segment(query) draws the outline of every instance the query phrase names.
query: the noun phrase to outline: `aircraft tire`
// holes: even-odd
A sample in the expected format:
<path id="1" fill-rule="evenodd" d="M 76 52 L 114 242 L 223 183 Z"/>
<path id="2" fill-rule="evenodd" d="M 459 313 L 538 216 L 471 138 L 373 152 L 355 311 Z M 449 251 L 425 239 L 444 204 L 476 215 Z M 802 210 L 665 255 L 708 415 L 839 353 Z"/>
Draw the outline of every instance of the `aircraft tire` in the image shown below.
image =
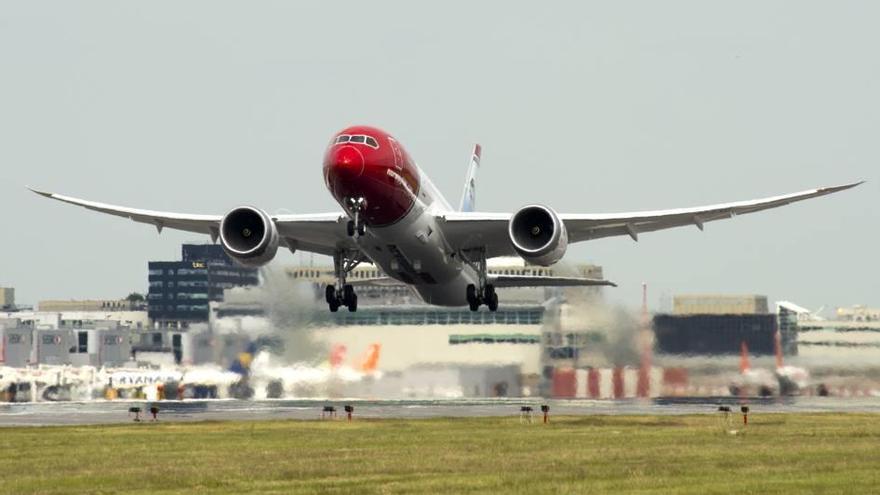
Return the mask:
<path id="1" fill-rule="evenodd" d="M 474 284 L 468 284 L 466 291 L 466 300 L 469 305 L 473 306 L 477 302 L 476 293 L 476 288 Z"/>
<path id="2" fill-rule="evenodd" d="M 493 312 L 497 311 L 498 307 L 498 298 L 497 294 L 493 292 L 488 298 L 486 302 L 486 304 L 489 310 Z"/>
<path id="3" fill-rule="evenodd" d="M 498 298 L 497 294 L 493 285 L 487 285 L 485 289 L 485 302 L 490 311 L 495 312 L 498 308 Z"/>
<path id="4" fill-rule="evenodd" d="M 327 303 L 332 305 L 336 300 L 336 291 L 334 285 L 327 285 L 325 289 L 325 299 Z"/>

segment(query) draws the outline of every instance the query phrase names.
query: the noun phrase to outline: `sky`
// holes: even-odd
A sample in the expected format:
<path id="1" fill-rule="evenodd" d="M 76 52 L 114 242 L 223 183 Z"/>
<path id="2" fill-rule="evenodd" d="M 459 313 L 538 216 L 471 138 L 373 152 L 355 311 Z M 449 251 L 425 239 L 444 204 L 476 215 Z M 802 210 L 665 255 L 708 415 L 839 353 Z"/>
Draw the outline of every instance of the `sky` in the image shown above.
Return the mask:
<path id="1" fill-rule="evenodd" d="M 334 132 L 351 124 L 373 124 L 395 135 L 453 204 L 457 204 L 472 143 L 483 145 L 476 209 L 507 212 L 537 201 L 565 213 L 615 212 L 693 206 L 761 197 L 864 179 L 869 181 L 857 189 L 780 209 L 690 228 L 600 240 L 570 246 L 565 261 L 598 263 L 619 287 L 605 291 L 609 301 L 638 306 L 642 281 L 649 283 L 651 305 L 661 305 L 676 293 L 760 293 L 814 309 L 861 304 L 880 306 L 877 248 L 880 240 L 880 108 L 879 5 L 875 2 L 346 2 L 0 1 L 0 286 L 14 286 L 18 303 L 33 304 L 42 299 L 112 298 L 147 289 L 147 260 L 178 260 L 181 242 L 206 240 L 196 235 L 164 231 L 41 198 L 24 189 L 28 185 L 68 195 L 142 208 L 216 214 L 245 203 L 274 212 L 339 211 L 321 180 L 321 155 Z M 284 265 L 309 259 L 281 251 L 273 263 Z"/>

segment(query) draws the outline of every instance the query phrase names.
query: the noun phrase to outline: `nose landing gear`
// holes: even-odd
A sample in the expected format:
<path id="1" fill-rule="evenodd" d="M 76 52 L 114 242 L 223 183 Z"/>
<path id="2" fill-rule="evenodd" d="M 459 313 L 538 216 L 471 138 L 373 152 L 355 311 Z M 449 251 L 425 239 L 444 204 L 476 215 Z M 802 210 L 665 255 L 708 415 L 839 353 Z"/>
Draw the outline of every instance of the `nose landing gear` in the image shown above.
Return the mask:
<path id="1" fill-rule="evenodd" d="M 366 231 L 365 223 L 362 217 L 362 214 L 366 208 L 366 200 L 362 197 L 357 198 L 348 198 L 347 201 L 349 209 L 353 215 L 353 219 L 348 221 L 347 226 L 347 233 L 349 237 L 359 237 L 365 235 Z"/>
<path id="2" fill-rule="evenodd" d="M 361 259 L 357 253 L 349 257 L 343 252 L 338 252 L 334 257 L 334 268 L 337 281 L 337 285 L 330 284 L 325 287 L 325 299 L 331 312 L 337 312 L 341 306 L 346 306 L 351 313 L 357 311 L 358 298 L 352 285 L 346 283 L 346 275 L 361 263 Z"/>

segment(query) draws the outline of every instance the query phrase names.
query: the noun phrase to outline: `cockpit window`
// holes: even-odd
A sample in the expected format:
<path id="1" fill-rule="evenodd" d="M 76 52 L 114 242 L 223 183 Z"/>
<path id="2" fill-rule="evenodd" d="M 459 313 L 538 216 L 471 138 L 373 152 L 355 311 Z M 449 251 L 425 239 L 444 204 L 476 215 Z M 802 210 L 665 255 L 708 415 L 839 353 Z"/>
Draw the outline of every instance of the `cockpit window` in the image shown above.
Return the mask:
<path id="1" fill-rule="evenodd" d="M 364 144 L 378 150 L 379 145 L 377 140 L 371 136 L 363 135 L 339 135 L 334 141 L 335 144 L 349 143 L 357 143 Z"/>

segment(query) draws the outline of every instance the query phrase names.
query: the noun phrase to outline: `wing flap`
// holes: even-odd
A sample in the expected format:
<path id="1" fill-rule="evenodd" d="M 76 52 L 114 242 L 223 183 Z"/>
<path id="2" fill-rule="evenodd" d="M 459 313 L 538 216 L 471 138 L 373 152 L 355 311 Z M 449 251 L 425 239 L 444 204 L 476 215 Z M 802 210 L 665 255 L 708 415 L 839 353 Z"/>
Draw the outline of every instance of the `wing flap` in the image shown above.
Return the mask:
<path id="1" fill-rule="evenodd" d="M 283 238 L 290 249 L 299 250 L 332 256 L 338 249 L 349 250 L 357 250 L 358 248 L 352 238 L 347 235 L 346 228 L 347 217 L 340 213 L 326 213 L 324 214 L 302 215 L 296 214 L 274 215 L 273 219 L 281 237 Z"/>

